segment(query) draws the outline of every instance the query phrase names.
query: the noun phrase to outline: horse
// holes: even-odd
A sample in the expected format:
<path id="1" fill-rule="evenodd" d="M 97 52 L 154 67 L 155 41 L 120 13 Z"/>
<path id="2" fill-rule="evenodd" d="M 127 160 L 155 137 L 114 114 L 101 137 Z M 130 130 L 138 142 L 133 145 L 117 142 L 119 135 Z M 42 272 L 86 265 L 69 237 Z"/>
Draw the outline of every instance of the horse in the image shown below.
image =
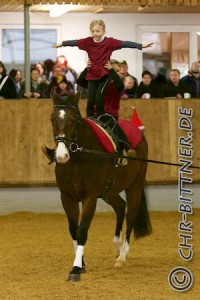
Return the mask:
<path id="1" fill-rule="evenodd" d="M 132 230 L 136 239 L 150 234 L 152 230 L 144 188 L 147 168 L 147 162 L 148 146 L 144 134 L 142 134 L 142 139 L 135 149 L 137 158 L 136 160 L 129 160 L 127 166 L 116 165 L 116 157 L 107 153 L 102 147 L 94 133 L 88 124 L 81 115 L 78 105 L 79 94 L 68 95 L 65 100 L 54 94 L 52 97 L 54 107 L 51 115 L 51 119 L 55 141 L 55 172 L 57 185 L 61 193 L 61 199 L 64 210 L 68 219 L 69 231 L 73 241 L 75 253 L 75 257 L 72 268 L 68 276 L 67 281 L 80 281 L 82 272 L 83 274 L 86 270 L 84 259 L 84 247 L 86 243 L 89 228 L 95 213 L 97 199 L 101 195 L 104 200 L 113 208 L 116 215 L 116 227 L 113 241 L 115 246 L 116 256 L 115 267 L 121 267 L 126 261 L 127 256 L 129 252 L 129 243 Z M 122 227 L 126 215 L 126 230 L 124 238 L 122 240 Z M 124 189 L 126 193 L 126 201 L 118 194 Z M 79 202 L 82 204 L 82 210 L 80 214 Z"/>

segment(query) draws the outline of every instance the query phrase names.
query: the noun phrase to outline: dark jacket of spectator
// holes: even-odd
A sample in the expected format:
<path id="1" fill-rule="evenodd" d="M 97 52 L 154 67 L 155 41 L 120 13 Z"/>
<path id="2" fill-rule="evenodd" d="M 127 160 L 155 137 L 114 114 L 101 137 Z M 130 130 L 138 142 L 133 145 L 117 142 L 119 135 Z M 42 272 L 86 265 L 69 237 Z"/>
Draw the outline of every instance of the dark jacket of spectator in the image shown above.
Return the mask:
<path id="1" fill-rule="evenodd" d="M 9 75 L 13 80 L 16 90 L 16 98 L 20 98 L 21 94 L 20 89 L 21 91 L 22 78 L 22 74 L 21 70 L 17 69 L 12 69 L 9 74 Z"/>
<path id="2" fill-rule="evenodd" d="M 150 98 L 161 98 L 162 96 L 160 89 L 159 91 L 159 87 L 154 81 L 150 81 L 152 82 L 148 85 L 145 85 L 142 81 L 140 84 L 137 91 L 137 98 L 143 98 L 141 97 L 145 94 L 149 94 L 150 96 Z"/>
<path id="3" fill-rule="evenodd" d="M 12 79 L 6 74 L 6 70 L 4 65 L 0 60 L 0 98 L 11 99 L 15 99 L 16 97 L 16 92 L 15 85 Z"/>
<path id="4" fill-rule="evenodd" d="M 49 98 L 49 86 L 45 83 L 41 82 L 36 85 L 33 84 L 31 80 L 30 89 L 31 87 L 31 92 L 32 94 L 30 98 L 45 98 Z M 23 82 L 21 86 L 20 94 L 20 98 L 29 98 L 24 95 L 25 91 L 25 82 Z M 39 97 L 35 97 L 34 94 L 35 93 L 41 94 L 40 95 Z"/>
<path id="5" fill-rule="evenodd" d="M 189 93 L 191 96 L 192 94 L 191 88 L 188 85 L 181 81 L 179 81 L 178 85 L 175 85 L 170 81 L 164 85 L 162 89 L 162 93 L 163 97 L 172 97 L 177 98 L 178 93 L 179 94 L 184 98 L 184 93 Z"/>
<path id="6" fill-rule="evenodd" d="M 146 70 L 142 72 L 142 80 L 138 88 L 137 95 L 138 98 L 146 99 L 153 98 L 159 98 L 161 97 L 161 93 L 159 91 L 158 85 L 154 82 L 152 73 L 150 71 Z"/>
<path id="7" fill-rule="evenodd" d="M 130 89 L 124 89 L 122 93 L 122 99 L 135 98 L 137 97 L 137 93 L 138 89 L 137 87 L 134 87 Z"/>
<path id="8" fill-rule="evenodd" d="M 180 71 L 177 69 L 172 69 L 169 76 L 170 80 L 162 87 L 162 93 L 163 97 L 171 97 L 180 99 L 184 98 L 184 94 L 188 94 L 187 98 L 190 98 L 192 94 L 192 91 L 190 86 L 180 80 Z"/>
<path id="9" fill-rule="evenodd" d="M 182 82 L 188 85 L 191 89 L 191 97 L 194 98 L 200 98 L 200 77 L 195 77 L 194 75 L 190 76 L 192 75 L 187 75 L 182 78 L 181 79 Z"/>

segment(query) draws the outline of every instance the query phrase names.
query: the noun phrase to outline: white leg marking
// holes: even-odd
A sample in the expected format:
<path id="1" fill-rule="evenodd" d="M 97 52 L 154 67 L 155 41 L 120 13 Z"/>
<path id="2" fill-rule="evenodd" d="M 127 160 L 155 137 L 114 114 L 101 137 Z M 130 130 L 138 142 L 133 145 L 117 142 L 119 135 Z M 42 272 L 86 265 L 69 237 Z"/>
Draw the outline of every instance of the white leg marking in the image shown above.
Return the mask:
<path id="1" fill-rule="evenodd" d="M 120 254 L 120 252 L 122 244 L 122 236 L 120 231 L 120 236 L 118 237 L 119 236 L 114 236 L 113 241 L 114 245 L 115 245 L 116 252 L 116 256 L 117 258 Z"/>
<path id="2" fill-rule="evenodd" d="M 126 239 L 126 236 L 123 243 L 124 244 L 122 244 L 119 257 L 116 259 L 120 261 L 126 262 L 126 258 L 129 252 L 129 245 Z"/>
<path id="3" fill-rule="evenodd" d="M 66 143 L 60 142 L 59 142 L 55 152 L 56 161 L 59 163 L 63 163 L 63 164 L 67 162 L 69 160 L 70 156 L 67 148 L 65 144 Z"/>
<path id="4" fill-rule="evenodd" d="M 75 266 L 78 267 L 82 268 L 82 259 L 84 252 L 84 246 L 78 245 L 77 248 L 76 254 L 73 266 L 74 268 Z"/>
<path id="5" fill-rule="evenodd" d="M 126 262 L 126 258 L 129 252 L 129 245 L 126 239 L 126 236 L 123 243 L 124 244 L 122 244 L 119 257 L 116 260 L 115 267 L 122 267 L 125 262 Z"/>

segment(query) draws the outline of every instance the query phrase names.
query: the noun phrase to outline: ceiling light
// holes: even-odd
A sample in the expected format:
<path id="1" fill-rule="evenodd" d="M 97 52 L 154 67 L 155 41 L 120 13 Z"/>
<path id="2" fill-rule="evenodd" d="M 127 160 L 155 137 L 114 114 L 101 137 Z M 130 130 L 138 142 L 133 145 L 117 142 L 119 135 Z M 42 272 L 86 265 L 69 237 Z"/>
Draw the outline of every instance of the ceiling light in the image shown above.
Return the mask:
<path id="1" fill-rule="evenodd" d="M 73 5 L 71 4 L 67 5 L 61 4 L 62 5 L 54 4 L 56 5 L 51 5 L 49 12 L 50 17 L 57 17 L 62 15 L 63 14 L 64 14 L 72 9 Z"/>

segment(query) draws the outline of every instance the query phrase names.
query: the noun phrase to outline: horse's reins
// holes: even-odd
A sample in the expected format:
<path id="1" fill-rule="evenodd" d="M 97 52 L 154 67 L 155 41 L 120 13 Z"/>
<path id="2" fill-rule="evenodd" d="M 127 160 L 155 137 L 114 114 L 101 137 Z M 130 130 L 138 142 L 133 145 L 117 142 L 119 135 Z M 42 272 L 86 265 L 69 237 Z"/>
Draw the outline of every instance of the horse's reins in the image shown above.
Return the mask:
<path id="1" fill-rule="evenodd" d="M 76 151 L 84 152 L 90 154 L 94 154 L 104 156 L 110 158 L 114 157 L 115 158 L 124 158 L 129 160 L 133 160 L 147 162 L 159 164 L 161 164 L 173 166 L 178 166 L 182 167 L 183 165 L 184 164 L 172 163 L 164 161 L 153 160 L 149 159 L 145 159 L 136 157 L 132 157 L 124 155 L 122 155 L 115 153 L 106 153 L 99 151 L 87 149 L 81 147 L 76 149 L 78 150 Z M 190 166 L 190 168 L 196 169 L 200 169 L 200 167 L 196 166 L 192 165 L 194 166 Z"/>
<path id="2" fill-rule="evenodd" d="M 79 147 L 77 141 L 78 143 L 77 131 L 80 120 L 79 121 L 80 116 L 78 113 L 76 116 L 76 124 L 75 129 L 74 136 L 69 138 L 57 136 L 55 139 L 58 142 L 62 142 L 66 143 L 66 141 L 72 141 L 71 145 L 69 146 L 69 150 L 74 153 L 78 151 L 90 154 L 93 154 L 103 156 L 106 158 L 118 158 L 130 160 L 140 161 L 158 164 L 162 164 L 166 165 L 182 167 L 183 165 L 184 164 L 166 162 L 166 161 L 153 160 L 149 159 L 145 159 L 136 157 L 132 157 L 116 153 L 107 153 L 100 151 L 87 149 L 82 147 Z M 72 108 L 78 112 L 79 111 L 77 107 L 73 106 L 61 105 L 55 105 L 54 108 Z M 200 167 L 191 164 L 190 168 L 195 169 L 200 169 Z"/>

